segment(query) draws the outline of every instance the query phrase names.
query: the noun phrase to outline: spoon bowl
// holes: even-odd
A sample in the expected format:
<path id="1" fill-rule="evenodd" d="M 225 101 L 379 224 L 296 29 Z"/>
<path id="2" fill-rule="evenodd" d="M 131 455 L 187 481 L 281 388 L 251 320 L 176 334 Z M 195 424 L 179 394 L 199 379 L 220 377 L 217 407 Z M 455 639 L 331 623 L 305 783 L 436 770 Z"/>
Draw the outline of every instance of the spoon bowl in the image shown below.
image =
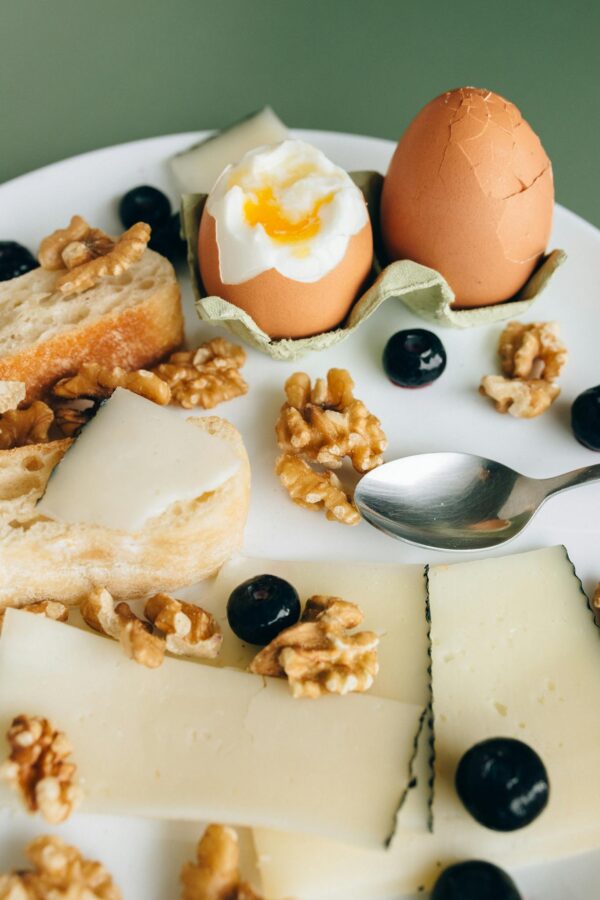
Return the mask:
<path id="1" fill-rule="evenodd" d="M 363 517 L 373 525 L 394 537 L 419 546 L 443 550 L 474 551 L 489 549 L 513 539 L 524 529 L 546 499 L 561 491 L 600 479 L 600 465 L 590 466 L 552 478 L 538 479 L 527 477 L 496 461 L 466 453 L 447 452 L 414 455 L 391 461 L 365 475 L 357 485 L 354 500 Z"/>

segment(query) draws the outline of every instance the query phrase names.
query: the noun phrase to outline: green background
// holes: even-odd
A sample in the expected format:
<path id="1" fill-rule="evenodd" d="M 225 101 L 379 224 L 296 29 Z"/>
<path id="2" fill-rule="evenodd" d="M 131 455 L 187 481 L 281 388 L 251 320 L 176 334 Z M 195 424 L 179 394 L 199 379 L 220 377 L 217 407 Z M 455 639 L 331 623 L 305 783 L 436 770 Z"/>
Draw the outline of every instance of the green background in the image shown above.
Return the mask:
<path id="1" fill-rule="evenodd" d="M 554 165 L 558 200 L 600 226 L 600 181 L 598 167 L 600 139 L 600 3 L 587 0 L 488 3 L 465 0 L 415 3 L 398 0 L 294 0 L 25 0 L 0 0 L 0 182 L 61 158 L 106 145 L 159 134 L 222 126 L 269 102 L 288 125 L 355 132 L 396 139 L 420 107 L 443 90 L 469 83 L 490 88 L 515 102 L 538 133 Z"/>

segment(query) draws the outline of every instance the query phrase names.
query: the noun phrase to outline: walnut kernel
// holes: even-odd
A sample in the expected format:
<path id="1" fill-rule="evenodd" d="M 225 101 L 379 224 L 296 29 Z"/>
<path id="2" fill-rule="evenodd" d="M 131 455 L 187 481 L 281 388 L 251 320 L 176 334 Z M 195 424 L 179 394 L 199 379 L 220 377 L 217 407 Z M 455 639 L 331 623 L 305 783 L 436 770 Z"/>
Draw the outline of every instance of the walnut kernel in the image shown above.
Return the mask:
<path id="1" fill-rule="evenodd" d="M 94 900 L 122 900 L 122 894 L 107 871 L 101 863 L 85 859 L 76 848 L 67 844 L 57 836 L 40 836 L 29 843 L 25 849 L 25 854 L 33 865 L 33 870 L 20 871 L 10 875 L 0 875 L 0 897 L 4 900 Z"/>
<path id="2" fill-rule="evenodd" d="M 316 472 L 302 459 L 289 453 L 281 456 L 276 463 L 275 471 L 293 502 L 305 508 L 315 510 L 325 510 L 327 519 L 349 525 L 357 525 L 361 520 L 360 514 L 344 491 L 340 481 L 333 472 Z"/>
<path id="3" fill-rule="evenodd" d="M 143 255 L 151 234 L 150 226 L 143 222 L 136 223 L 115 240 L 99 229 L 91 228 L 81 216 L 73 216 L 67 229 L 58 229 L 41 242 L 38 258 L 43 268 L 53 271 L 66 270 L 57 280 L 56 285 L 57 289 L 66 294 L 82 292 L 94 286 L 101 278 L 111 275 L 120 275 Z"/>
<path id="4" fill-rule="evenodd" d="M 527 380 L 519 378 L 508 378 L 490 375 L 483 378 L 479 389 L 481 394 L 488 397 L 494 401 L 497 411 L 509 414 L 518 418 L 532 418 L 540 415 L 546 411 L 560 394 L 560 388 L 553 383 L 540 379 Z"/>
<path id="5" fill-rule="evenodd" d="M 82 603 L 80 609 L 85 622 L 92 628 L 120 642 L 127 656 L 137 662 L 149 668 L 158 668 L 164 659 L 165 643 L 164 639 L 152 634 L 150 625 L 137 617 L 127 603 L 121 602 L 115 605 L 113 597 L 106 589 L 97 587 Z"/>
<path id="6" fill-rule="evenodd" d="M 197 862 L 187 862 L 181 870 L 182 900 L 260 900 L 260 898 L 247 883 L 241 881 L 239 866 L 240 853 L 238 837 L 233 829 L 222 825 L 212 824 L 207 827 L 197 847 Z"/>
<path id="7" fill-rule="evenodd" d="M 294 373 L 285 384 L 286 402 L 283 406 L 276 424 L 276 433 L 279 447 L 286 453 L 294 454 L 330 468 L 340 468 L 344 457 L 349 457 L 355 469 L 362 473 L 382 464 L 382 453 L 387 446 L 387 440 L 379 421 L 353 393 L 354 384 L 348 372 L 342 369 L 330 369 L 326 379 L 317 379 L 312 387 L 308 376 L 304 373 Z"/>
<path id="8" fill-rule="evenodd" d="M 76 781 L 76 765 L 67 761 L 72 752 L 72 747 L 64 734 L 56 729 L 48 719 L 36 716 L 19 715 L 14 719 L 7 733 L 7 739 L 10 749 L 9 757 L 0 767 L 0 776 L 19 791 L 28 809 L 32 812 L 39 812 L 49 823 L 56 824 L 65 821 L 81 801 L 82 793 Z"/>
<path id="9" fill-rule="evenodd" d="M 54 413 L 48 405 L 41 401 L 35 401 L 25 409 L 9 410 L 0 415 L 0 451 L 28 445 L 47 442 L 49 430 L 54 418 Z"/>
<path id="10" fill-rule="evenodd" d="M 157 668 L 161 666 L 164 659 L 165 647 L 165 639 L 150 633 L 143 622 L 138 617 L 134 617 L 125 622 L 120 631 L 119 640 L 126 655 L 138 663 L 148 668 Z M 118 604 L 125 606 L 127 604 Z"/>
<path id="11" fill-rule="evenodd" d="M 254 658 L 249 668 L 253 673 L 276 677 L 287 677 L 294 697 L 315 698 L 327 693 L 343 694 L 354 691 L 363 692 L 370 688 L 378 671 L 377 650 L 379 639 L 374 632 L 365 631 L 353 634 L 349 633 L 362 622 L 363 616 L 360 608 L 339 598 L 316 595 L 308 600 L 300 622 L 284 630 Z"/>
<path id="12" fill-rule="evenodd" d="M 209 409 L 221 403 L 247 393 L 249 387 L 239 371 L 246 361 L 246 353 L 242 348 L 222 338 L 214 338 L 194 350 L 174 352 L 166 362 L 158 366 L 154 372 L 169 385 L 173 402 L 187 409 L 198 407 Z"/>
<path id="13" fill-rule="evenodd" d="M 216 620 L 212 614 L 193 604 L 177 600 L 165 594 L 159 593 L 148 600 L 145 605 L 145 615 L 165 637 L 167 651 L 175 654 L 203 658 L 215 658 L 220 650 L 223 638 Z"/>
<path id="14" fill-rule="evenodd" d="M 525 324 L 511 320 L 505 328 L 500 337 L 498 350 L 503 374 L 508 377 L 526 379 L 541 379 L 551 382 L 557 379 L 567 361 L 568 353 L 558 334 L 559 328 L 557 322 L 541 322 Z"/>
<path id="15" fill-rule="evenodd" d="M 82 365 L 76 375 L 59 380 L 53 387 L 54 396 L 67 399 L 77 399 L 82 398 L 96 400 L 109 397 L 117 387 L 121 387 L 161 405 L 169 404 L 171 397 L 171 392 L 168 385 L 152 372 L 143 369 L 131 371 L 127 371 L 119 367 L 106 368 L 96 363 L 87 363 Z"/>

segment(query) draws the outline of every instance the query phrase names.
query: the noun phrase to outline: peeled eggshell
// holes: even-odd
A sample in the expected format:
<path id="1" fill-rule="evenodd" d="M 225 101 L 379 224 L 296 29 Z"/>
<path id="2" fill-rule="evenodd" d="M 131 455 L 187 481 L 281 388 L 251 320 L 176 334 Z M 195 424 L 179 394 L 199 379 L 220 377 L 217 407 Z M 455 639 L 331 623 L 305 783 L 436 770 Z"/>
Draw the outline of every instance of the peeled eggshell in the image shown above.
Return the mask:
<path id="1" fill-rule="evenodd" d="M 356 234 L 349 239 L 347 250 L 341 262 L 317 282 L 300 282 L 288 279 L 272 268 L 238 285 L 221 281 L 215 218 L 204 207 L 199 232 L 199 267 L 204 288 L 209 295 L 216 295 L 246 311 L 261 329 L 274 339 L 307 337 L 333 329 L 342 322 L 362 289 L 371 271 L 373 254 L 373 241 L 370 221 Z"/>
<path id="2" fill-rule="evenodd" d="M 498 95 L 483 89 L 465 87 L 439 95 L 422 109 L 400 139 L 384 182 L 381 203 L 382 236 L 390 260 L 410 259 L 438 270 L 456 293 L 456 307 L 475 307 L 499 303 L 513 296 L 528 280 L 546 249 L 551 229 L 554 197 L 552 167 L 536 134 L 522 117 L 516 106 Z"/>

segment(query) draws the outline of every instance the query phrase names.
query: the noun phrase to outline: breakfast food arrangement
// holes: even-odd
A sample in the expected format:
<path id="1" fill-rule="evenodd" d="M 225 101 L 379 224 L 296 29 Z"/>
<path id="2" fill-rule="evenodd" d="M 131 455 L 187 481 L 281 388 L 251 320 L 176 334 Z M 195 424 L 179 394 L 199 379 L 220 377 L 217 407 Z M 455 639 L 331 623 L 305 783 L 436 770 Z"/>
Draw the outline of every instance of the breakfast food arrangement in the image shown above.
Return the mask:
<path id="1" fill-rule="evenodd" d="M 99 898 L 103 900 L 379 900 L 430 896 L 436 900 L 519 900 L 527 895 L 588 898 L 600 872 L 600 789 L 594 776 L 599 745 L 600 573 L 594 518 L 600 478 L 600 372 L 592 373 L 599 316 L 588 291 L 597 258 L 597 235 L 565 211 L 554 207 L 553 169 L 538 136 L 514 104 L 490 91 L 467 87 L 445 92 L 420 110 L 397 143 L 289 131 L 269 107 L 209 138 L 182 135 L 101 151 L 115 159 L 79 205 L 77 186 L 90 177 L 90 159 L 73 159 L 68 190 L 59 165 L 45 170 L 61 201 L 19 230 L 0 212 L 0 899 Z M 14 209 L 26 190 L 15 183 L 0 187 L 4 210 Z M 545 498 L 585 483 L 586 491 L 567 493 L 525 527 Z M 493 548 L 519 534 L 515 548 Z"/>

